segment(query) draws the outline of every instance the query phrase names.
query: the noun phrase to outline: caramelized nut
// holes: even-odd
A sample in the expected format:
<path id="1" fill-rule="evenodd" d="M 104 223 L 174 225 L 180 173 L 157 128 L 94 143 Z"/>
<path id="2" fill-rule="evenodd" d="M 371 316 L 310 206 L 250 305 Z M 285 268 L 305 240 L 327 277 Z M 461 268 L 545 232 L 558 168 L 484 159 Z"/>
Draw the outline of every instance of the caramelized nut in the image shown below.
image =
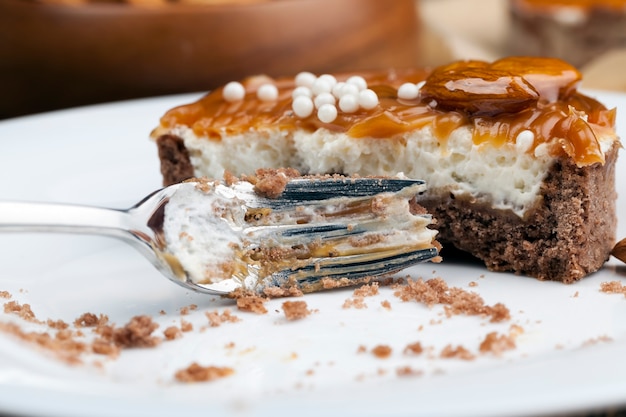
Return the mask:
<path id="1" fill-rule="evenodd" d="M 626 238 L 620 240 L 614 247 L 611 252 L 611 255 L 623 262 L 626 263 Z"/>
<path id="2" fill-rule="evenodd" d="M 447 110 L 459 110 L 475 116 L 493 116 L 503 113 L 516 113 L 540 101 L 550 103 L 569 96 L 574 92 L 581 78 L 580 73 L 572 66 L 558 59 L 546 58 L 509 57 L 490 63 L 479 61 L 462 61 L 436 68 L 427 79 L 421 90 L 422 101 L 426 103 L 435 101 L 435 107 Z"/>

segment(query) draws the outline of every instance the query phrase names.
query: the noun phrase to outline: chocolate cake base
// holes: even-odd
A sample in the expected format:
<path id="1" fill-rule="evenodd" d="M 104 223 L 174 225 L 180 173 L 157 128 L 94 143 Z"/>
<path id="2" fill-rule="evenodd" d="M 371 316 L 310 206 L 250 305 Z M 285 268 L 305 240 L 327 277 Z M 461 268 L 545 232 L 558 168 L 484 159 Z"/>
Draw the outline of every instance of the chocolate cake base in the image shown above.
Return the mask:
<path id="1" fill-rule="evenodd" d="M 617 142 L 607 154 L 605 165 L 596 164 L 579 168 L 570 160 L 557 160 L 550 170 L 541 189 L 542 199 L 522 219 L 510 210 L 495 210 L 489 206 L 466 199 L 433 193 L 424 195 L 419 202 L 437 219 L 438 239 L 445 246 L 453 246 L 482 260 L 489 269 L 495 271 L 509 271 L 542 279 L 572 283 L 599 269 L 608 258 L 615 241 L 616 218 L 615 166 L 619 146 Z M 189 154 L 181 139 L 172 135 L 164 135 L 156 139 L 158 147 L 164 185 L 172 184 L 195 176 L 189 158 Z"/>
<path id="2" fill-rule="evenodd" d="M 615 163 L 619 147 L 617 143 L 607 156 L 605 165 L 596 164 L 580 168 L 570 161 L 558 161 L 552 166 L 541 188 L 542 199 L 523 219 L 508 210 L 495 210 L 483 204 L 464 199 L 455 198 L 451 195 L 427 197 L 419 202 L 437 219 L 438 239 L 444 247 L 451 245 L 482 260 L 491 271 L 510 271 L 540 279 L 572 283 L 597 270 L 605 263 L 615 242 L 615 228 L 617 221 L 615 208 L 616 194 L 614 185 L 615 175 Z"/>

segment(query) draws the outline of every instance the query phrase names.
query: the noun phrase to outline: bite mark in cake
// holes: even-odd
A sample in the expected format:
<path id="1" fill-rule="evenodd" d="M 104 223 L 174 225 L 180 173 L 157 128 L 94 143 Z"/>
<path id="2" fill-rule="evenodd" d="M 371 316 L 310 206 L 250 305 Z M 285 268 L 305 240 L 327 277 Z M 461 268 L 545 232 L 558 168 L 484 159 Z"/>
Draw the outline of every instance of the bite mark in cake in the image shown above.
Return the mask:
<path id="1" fill-rule="evenodd" d="M 615 213 L 614 165 L 620 145 L 615 133 L 615 112 L 577 91 L 582 75 L 573 67 L 557 59 L 510 57 L 491 63 L 476 61 L 458 62 L 432 70 L 398 70 L 359 74 L 364 82 L 348 82 L 355 74 L 319 77 L 305 81 L 298 77 L 274 80 L 263 76 L 243 80 L 244 96 L 238 101 L 226 101 L 220 88 L 196 102 L 166 112 L 153 134 L 159 148 L 165 184 L 193 176 L 221 177 L 225 169 L 242 175 L 260 168 L 292 167 L 311 174 L 337 173 L 367 175 L 404 175 L 425 180 L 430 188 L 419 202 L 436 217 L 441 240 L 483 260 L 491 270 L 512 271 L 545 279 L 573 282 L 603 266 L 614 243 Z M 340 106 L 343 95 L 353 95 L 353 105 L 363 91 L 376 93 L 376 106 Z M 314 108 L 319 95 L 324 97 L 316 111 L 302 112 L 295 99 L 309 95 Z M 273 84 L 278 92 L 275 100 L 262 100 L 256 95 L 261 86 Z M 333 119 L 319 115 L 320 107 L 334 105 L 337 113 Z M 331 104 L 327 94 L 333 96 L 336 104 Z"/>

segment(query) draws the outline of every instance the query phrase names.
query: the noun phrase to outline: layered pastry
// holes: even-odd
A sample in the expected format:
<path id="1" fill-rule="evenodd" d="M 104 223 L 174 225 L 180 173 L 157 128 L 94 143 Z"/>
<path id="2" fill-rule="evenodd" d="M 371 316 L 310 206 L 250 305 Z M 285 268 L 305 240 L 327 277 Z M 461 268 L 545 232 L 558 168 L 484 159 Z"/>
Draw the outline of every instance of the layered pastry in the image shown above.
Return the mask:
<path id="1" fill-rule="evenodd" d="M 511 52 L 515 54 L 550 56 L 566 60 L 576 66 L 582 66 L 598 56 L 612 49 L 626 47 L 626 0 L 510 0 L 510 13 L 511 17 L 510 42 Z"/>
<path id="2" fill-rule="evenodd" d="M 619 144 L 614 128 L 616 111 L 577 91 L 582 75 L 572 66 L 558 59 L 510 57 L 490 63 L 479 61 L 456 62 L 431 70 L 392 70 L 365 74 L 319 75 L 301 73 L 292 78 L 276 79 L 258 76 L 227 84 L 196 101 L 167 111 L 152 134 L 158 148 L 165 185 L 194 176 L 221 177 L 225 171 L 247 175 L 258 168 L 293 167 L 305 173 L 339 173 L 353 175 L 402 175 L 427 181 L 428 189 L 418 200 L 437 220 L 438 240 L 445 246 L 457 248 L 481 259 L 493 271 L 510 271 L 543 279 L 571 283 L 600 268 L 610 255 L 616 228 L 614 170 Z"/>

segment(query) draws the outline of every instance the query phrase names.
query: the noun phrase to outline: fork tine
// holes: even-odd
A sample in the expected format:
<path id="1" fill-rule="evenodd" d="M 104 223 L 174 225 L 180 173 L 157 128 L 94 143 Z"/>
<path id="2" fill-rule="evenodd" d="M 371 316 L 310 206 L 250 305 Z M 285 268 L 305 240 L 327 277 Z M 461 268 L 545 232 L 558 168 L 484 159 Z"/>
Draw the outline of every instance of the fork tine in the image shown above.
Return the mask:
<path id="1" fill-rule="evenodd" d="M 376 277 L 390 274 L 406 268 L 415 264 L 425 262 L 439 255 L 436 248 L 427 248 L 410 251 L 394 250 L 373 253 L 334 257 L 320 258 L 315 262 L 298 268 L 279 271 L 271 276 L 269 285 L 279 287 L 288 283 L 296 283 L 303 291 L 315 289 L 316 284 L 320 284 L 322 279 L 330 279 L 334 280 L 347 279 L 353 281 L 368 277 Z"/>
<path id="2" fill-rule="evenodd" d="M 313 180 L 307 179 L 295 179 L 288 182 L 280 198 L 285 200 L 302 201 L 306 201 L 325 200 L 337 197 L 362 197 L 371 196 L 385 192 L 397 192 L 405 188 L 417 185 L 426 185 L 423 180 L 391 178 L 330 178 Z"/>
<path id="3" fill-rule="evenodd" d="M 426 186 L 424 181 L 415 179 L 387 178 L 301 178 L 289 180 L 279 198 L 262 198 L 257 195 L 252 184 L 243 181 L 224 192 L 233 193 L 250 207 L 254 208 L 265 207 L 283 211 L 305 204 L 309 205 L 324 202 L 336 198 L 361 198 L 372 197 L 378 194 L 389 192 L 399 192 L 410 187 L 414 187 L 416 195 L 425 191 Z"/>

